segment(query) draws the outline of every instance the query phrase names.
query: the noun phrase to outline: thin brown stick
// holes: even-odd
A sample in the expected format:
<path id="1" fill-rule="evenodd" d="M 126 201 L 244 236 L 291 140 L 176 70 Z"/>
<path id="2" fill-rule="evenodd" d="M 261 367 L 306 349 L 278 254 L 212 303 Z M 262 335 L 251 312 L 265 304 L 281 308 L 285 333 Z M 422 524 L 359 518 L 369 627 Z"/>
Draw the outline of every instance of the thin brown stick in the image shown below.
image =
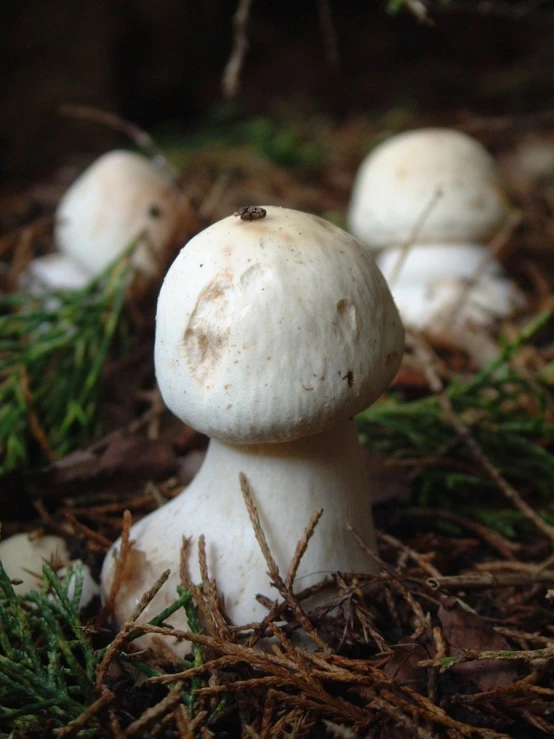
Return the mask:
<path id="1" fill-rule="evenodd" d="M 445 415 L 460 438 L 465 444 L 472 455 L 508 500 L 540 531 L 554 543 L 554 528 L 541 519 L 529 504 L 524 501 L 518 492 L 503 476 L 484 453 L 473 437 L 468 427 L 461 421 L 444 389 L 442 382 L 434 367 L 434 353 L 422 337 L 410 332 L 407 336 L 407 341 L 411 346 L 421 362 L 423 370 L 431 390 L 436 394 Z"/>
<path id="2" fill-rule="evenodd" d="M 241 471 L 239 478 L 241 490 L 257 540 L 268 567 L 269 574 L 273 583 L 290 608 L 298 622 L 312 641 L 323 651 L 328 651 L 328 647 L 319 636 L 290 589 L 286 585 L 281 576 L 277 565 L 271 553 L 266 539 L 246 476 Z"/>
<path id="3" fill-rule="evenodd" d="M 202 592 L 203 598 L 209 610 L 210 619 L 212 623 L 214 630 L 220 637 L 226 640 L 232 640 L 233 636 L 229 629 L 222 612 L 215 582 L 209 575 L 208 570 L 204 535 L 201 535 L 198 542 L 199 560 L 202 583 Z"/>
<path id="4" fill-rule="evenodd" d="M 248 47 L 248 38 L 247 34 L 249 17 L 254 0 L 239 0 L 233 20 L 234 31 L 232 52 L 224 70 L 222 82 L 223 95 L 228 98 L 232 98 L 237 94 L 240 84 L 240 77 L 244 61 Z"/>
<path id="5" fill-rule="evenodd" d="M 136 720 L 128 726 L 125 732 L 125 736 L 135 736 L 139 734 L 150 725 L 157 722 L 166 715 L 173 712 L 178 704 L 181 702 L 181 692 L 182 684 L 179 683 L 171 689 L 168 695 L 155 705 L 149 708 Z"/>
<path id="6" fill-rule="evenodd" d="M 101 625 L 112 612 L 118 591 L 122 583 L 127 560 L 132 548 L 134 542 L 131 540 L 130 535 L 132 520 L 130 511 L 128 509 L 124 511 L 122 525 L 121 542 L 114 569 L 114 576 L 108 597 L 98 615 L 95 622 L 97 626 Z"/>
<path id="7" fill-rule="evenodd" d="M 328 65 L 335 73 L 338 72 L 340 64 L 340 56 L 337 32 L 334 21 L 332 8 L 330 0 L 318 0 L 318 5 L 319 25 L 324 44 L 326 57 Z"/>
<path id="8" fill-rule="evenodd" d="M 389 284 L 392 286 L 396 281 L 410 250 L 417 241 L 420 233 L 427 219 L 430 215 L 443 195 L 440 187 L 436 189 L 431 198 L 422 211 L 415 223 L 406 241 L 401 245 L 389 279 Z"/>
<path id="9" fill-rule="evenodd" d="M 409 732 L 409 736 L 419 739 L 439 739 L 437 734 L 417 725 L 417 723 L 405 713 L 399 710 L 398 705 L 381 697 L 375 696 L 368 704 L 368 708 L 374 710 L 385 713 L 390 717 L 394 719 L 395 723 L 404 729 Z"/>
<path id="10" fill-rule="evenodd" d="M 477 522 L 468 519 L 451 511 L 439 509 L 431 509 L 415 507 L 410 507 L 403 511 L 403 515 L 437 518 L 443 519 L 472 532 L 484 540 L 489 546 L 497 551 L 510 561 L 516 561 L 514 550 L 519 547 L 506 539 L 501 535 L 489 529 L 485 526 Z"/>
<path id="11" fill-rule="evenodd" d="M 487 702 L 502 697 L 507 697 L 514 694 L 547 690 L 554 696 L 554 690 L 547 689 L 543 689 L 535 685 L 536 681 L 540 679 L 545 671 L 541 668 L 510 684 L 484 692 L 469 694 L 458 694 L 451 697 L 452 703 L 466 703 L 470 704 L 474 703 Z"/>
<path id="12" fill-rule="evenodd" d="M 542 649 L 532 650 L 522 650 L 482 651 L 467 649 L 460 655 L 447 657 L 442 659 L 423 660 L 417 663 L 421 667 L 438 667 L 443 672 L 456 665 L 462 663 L 475 660 L 520 660 L 531 663 L 539 661 L 539 662 L 554 659 L 554 645 Z"/>
<path id="13" fill-rule="evenodd" d="M 55 735 L 64 739 L 75 735 L 78 731 L 84 727 L 90 718 L 102 710 L 114 700 L 115 694 L 105 689 L 100 697 L 84 710 L 82 714 L 62 728 L 54 730 Z"/>
<path id="14" fill-rule="evenodd" d="M 156 165 L 163 169 L 175 183 L 179 175 L 175 167 L 168 161 L 164 154 L 149 134 L 134 123 L 130 122 L 111 112 L 85 105 L 65 104 L 59 107 L 59 115 L 98 123 L 121 133 L 129 139 L 148 156 L 153 159 Z"/>
<path id="15" fill-rule="evenodd" d="M 102 688 L 103 682 L 111 663 L 119 650 L 135 628 L 135 622 L 141 614 L 153 599 L 170 574 L 170 570 L 166 570 L 150 590 L 145 593 L 135 608 L 130 620 L 125 623 L 107 649 L 96 671 L 96 686 L 99 691 Z"/>
<path id="16" fill-rule="evenodd" d="M 544 571 L 539 573 L 511 573 L 495 575 L 491 573 L 483 573 L 477 574 L 471 573 L 455 576 L 434 576 L 428 579 L 427 583 L 435 590 L 443 588 L 451 590 L 463 589 L 480 590 L 484 589 L 532 585 L 547 583 L 554 583 L 554 571 Z"/>
<path id="17" fill-rule="evenodd" d="M 35 409 L 34 399 L 30 387 L 27 369 L 23 365 L 19 367 L 20 373 L 20 388 L 25 401 L 31 431 L 35 439 L 45 454 L 51 462 L 57 461 L 59 455 L 54 451 L 49 442 L 47 434 L 40 421 L 40 419 Z"/>
<path id="18" fill-rule="evenodd" d="M 391 535 L 378 531 L 376 534 L 378 540 L 387 544 L 403 552 L 416 562 L 417 565 L 433 578 L 440 578 L 441 574 L 439 570 L 432 565 L 427 559 L 426 556 L 417 552 L 401 542 Z"/>
<path id="19" fill-rule="evenodd" d="M 316 527 L 323 513 L 323 509 L 321 508 L 316 511 L 309 522 L 301 538 L 298 542 L 295 551 L 290 567 L 289 572 L 285 581 L 285 585 L 288 589 L 292 589 L 294 584 L 299 566 L 304 555 L 308 547 L 309 542 L 313 535 Z"/>
<path id="20" fill-rule="evenodd" d="M 109 708 L 109 716 L 110 728 L 112 732 L 114 739 L 124 739 L 125 735 L 118 717 L 113 708 Z"/>
<path id="21" fill-rule="evenodd" d="M 500 252 L 508 242 L 516 229 L 522 223 L 523 215 L 521 211 L 513 211 L 508 217 L 501 229 L 494 236 L 486 247 L 486 250 L 472 277 L 465 281 L 460 296 L 446 313 L 441 322 L 446 326 L 453 324 L 458 323 L 461 313 L 472 291 L 478 283 L 485 269 L 490 262 L 497 257 Z"/>
<path id="22" fill-rule="evenodd" d="M 170 569 L 166 569 L 160 576 L 154 585 L 145 593 L 143 595 L 135 607 L 129 620 L 135 622 L 154 598 L 169 577 L 170 573 Z"/>
<path id="23" fill-rule="evenodd" d="M 470 738 L 475 736 L 482 737 L 482 739 L 511 739 L 507 735 L 498 733 L 492 730 L 480 728 L 466 724 L 451 718 L 444 710 L 434 704 L 428 699 L 412 690 L 408 688 L 402 688 L 411 697 L 414 702 L 411 702 L 386 689 L 382 690 L 382 696 L 389 701 L 395 706 L 413 714 L 419 715 L 423 718 L 446 727 L 446 728 L 459 732 L 462 736 Z"/>
<path id="24" fill-rule="evenodd" d="M 75 532 L 78 532 L 84 535 L 87 539 L 92 541 L 101 546 L 106 551 L 111 547 L 112 542 L 106 537 L 82 523 L 77 519 L 72 511 L 64 510 L 63 513 L 65 519 L 70 522 Z"/>
<path id="25" fill-rule="evenodd" d="M 346 527 L 353 535 L 361 549 L 377 564 L 386 572 L 391 576 L 391 584 L 396 587 L 412 609 L 421 627 L 428 631 L 430 627 L 429 622 L 425 615 L 421 606 L 408 589 L 399 575 L 394 569 L 378 557 L 363 540 L 355 528 L 350 524 Z"/>
<path id="26" fill-rule="evenodd" d="M 189 715 L 185 706 L 182 703 L 176 707 L 174 711 L 174 716 L 175 724 L 179 733 L 179 739 L 194 739 L 194 734 L 192 729 Z"/>

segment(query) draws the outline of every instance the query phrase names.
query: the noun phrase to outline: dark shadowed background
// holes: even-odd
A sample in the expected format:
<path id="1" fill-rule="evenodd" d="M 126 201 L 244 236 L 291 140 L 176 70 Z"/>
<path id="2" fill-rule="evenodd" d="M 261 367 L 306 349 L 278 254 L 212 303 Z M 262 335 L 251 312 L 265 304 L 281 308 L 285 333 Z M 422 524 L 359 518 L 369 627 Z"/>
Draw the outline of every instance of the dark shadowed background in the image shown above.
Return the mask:
<path id="1" fill-rule="evenodd" d="M 387 14 L 384 1 L 331 0 L 340 57 L 338 72 L 329 64 L 320 19 L 321 4 L 315 0 L 257 0 L 253 4 L 248 32 L 250 47 L 244 67 L 238 101 L 246 114 L 263 113 L 276 97 L 342 117 L 351 112 L 380 113 L 392 107 L 413 106 L 437 118 L 469 107 L 473 113 L 522 113 L 546 109 L 554 105 L 554 8 L 547 1 L 527 9 L 527 2 L 499 2 L 490 14 L 482 2 L 455 2 L 433 13 L 434 25 L 420 23 L 409 13 Z M 69 151 L 94 152 L 115 142 L 114 135 L 95 125 L 60 119 L 55 111 L 61 103 L 80 103 L 112 109 L 148 128 L 169 122 L 185 128 L 221 100 L 221 76 L 232 45 L 232 20 L 237 0 L 4 0 L 0 6 L 0 90 L 0 163 L 2 174 L 25 174 L 60 161 Z"/>

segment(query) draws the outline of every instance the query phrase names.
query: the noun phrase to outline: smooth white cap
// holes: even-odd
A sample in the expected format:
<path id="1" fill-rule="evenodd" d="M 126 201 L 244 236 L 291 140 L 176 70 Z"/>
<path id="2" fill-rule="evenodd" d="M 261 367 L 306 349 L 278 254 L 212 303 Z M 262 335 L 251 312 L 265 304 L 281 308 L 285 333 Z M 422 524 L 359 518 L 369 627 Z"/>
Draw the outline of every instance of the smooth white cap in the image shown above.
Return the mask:
<path id="1" fill-rule="evenodd" d="M 182 250 L 167 273 L 158 300 L 155 360 L 157 378 L 165 403 L 183 422 L 214 438 L 238 444 L 288 441 L 320 432 L 366 408 L 386 389 L 400 365 L 404 346 L 404 330 L 388 287 L 370 252 L 348 234 L 321 218 L 294 210 L 268 206 L 266 218 L 249 222 L 230 215 L 197 235 Z"/>
<path id="2" fill-rule="evenodd" d="M 144 156 L 126 150 L 115 150 L 102 155 L 77 179 L 61 198 L 56 214 L 54 239 L 58 249 L 92 277 L 97 276 L 140 236 L 140 241 L 131 258 L 138 273 L 151 277 L 159 272 L 165 256 L 165 251 L 176 231 L 181 212 L 182 200 L 174 184 Z"/>
<path id="3" fill-rule="evenodd" d="M 355 182 L 347 217 L 349 231 L 367 245 L 378 248 L 404 243 L 412 237 L 416 225 L 426 216 L 418 229 L 417 242 L 483 241 L 493 235 L 507 216 L 510 210 L 494 160 L 482 145 L 466 134 L 450 129 L 428 128 L 403 133 L 388 139 L 373 149 L 360 166 Z"/>

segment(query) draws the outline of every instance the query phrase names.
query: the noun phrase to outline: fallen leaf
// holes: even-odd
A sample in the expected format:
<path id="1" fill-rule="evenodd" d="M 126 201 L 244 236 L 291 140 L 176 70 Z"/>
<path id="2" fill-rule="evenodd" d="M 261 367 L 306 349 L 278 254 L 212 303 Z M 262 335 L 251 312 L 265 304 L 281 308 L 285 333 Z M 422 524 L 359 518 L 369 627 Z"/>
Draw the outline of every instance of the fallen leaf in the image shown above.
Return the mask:
<path id="1" fill-rule="evenodd" d="M 394 655 L 385 666 L 383 670 L 386 675 L 396 681 L 399 685 L 408 686 L 420 692 L 425 687 L 427 680 L 427 669 L 417 666 L 420 661 L 432 659 L 435 655 L 436 651 L 432 645 L 423 645 L 414 643 L 412 644 L 399 644 L 393 648 Z"/>
<path id="2" fill-rule="evenodd" d="M 458 656 L 463 654 L 465 650 L 488 651 L 510 650 L 510 646 L 506 639 L 496 632 L 478 615 L 465 610 L 455 598 L 444 599 L 438 611 L 438 616 L 441 622 L 444 637 L 449 647 L 449 656 Z M 517 677 L 517 670 L 510 660 L 473 660 L 453 666 L 452 671 L 458 675 L 472 681 L 484 692 L 504 687 L 511 684 Z"/>

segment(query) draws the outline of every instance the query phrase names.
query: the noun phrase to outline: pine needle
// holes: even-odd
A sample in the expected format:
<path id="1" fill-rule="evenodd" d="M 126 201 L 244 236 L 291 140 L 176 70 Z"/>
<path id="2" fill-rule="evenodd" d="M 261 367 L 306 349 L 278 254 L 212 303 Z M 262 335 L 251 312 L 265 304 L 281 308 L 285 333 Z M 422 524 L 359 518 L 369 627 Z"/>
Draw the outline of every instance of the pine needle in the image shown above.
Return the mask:
<path id="1" fill-rule="evenodd" d="M 532 527 L 527 517 L 519 510 L 504 507 L 495 480 L 491 479 L 490 468 L 528 498 L 532 495 L 534 508 L 539 504 L 538 514 L 546 524 L 554 525 L 554 516 L 548 509 L 554 498 L 554 454 L 551 448 L 554 441 L 554 421 L 551 410 L 551 385 L 544 374 L 530 380 L 515 369 L 512 362 L 522 345 L 551 318 L 551 312 L 540 315 L 514 342 L 504 346 L 499 358 L 469 379 L 456 378 L 444 387 L 441 393 L 434 393 L 413 401 L 404 401 L 399 395 L 392 395 L 360 414 L 357 419 L 364 443 L 389 457 L 391 465 L 411 466 L 415 469 L 417 501 L 419 505 L 454 509 L 464 515 L 482 522 L 509 538 L 514 538 Z M 485 469 L 461 438 L 445 408 L 445 400 L 491 466 Z"/>
<path id="2" fill-rule="evenodd" d="M 17 467 L 36 466 L 63 456 L 86 442 L 101 429 L 101 396 L 104 365 L 114 339 L 122 330 L 122 319 L 129 274 L 128 251 L 123 257 L 80 291 L 60 291 L 40 297 L 25 293 L 0 295 L 0 476 Z"/>

